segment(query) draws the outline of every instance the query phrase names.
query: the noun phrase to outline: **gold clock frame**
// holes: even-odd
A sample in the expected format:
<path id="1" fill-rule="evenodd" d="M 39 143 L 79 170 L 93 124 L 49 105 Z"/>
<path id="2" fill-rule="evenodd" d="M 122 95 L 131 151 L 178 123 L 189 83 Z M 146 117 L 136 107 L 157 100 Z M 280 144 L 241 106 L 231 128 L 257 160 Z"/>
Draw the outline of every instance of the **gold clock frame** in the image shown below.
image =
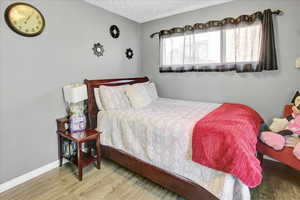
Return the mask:
<path id="1" fill-rule="evenodd" d="M 12 30 L 16 33 L 25 37 L 34 37 L 40 35 L 43 31 L 45 27 L 45 19 L 42 13 L 35 7 L 27 3 L 22 2 L 18 2 L 10 5 L 6 8 L 4 16 L 5 18 L 6 23 L 10 28 Z M 36 33 L 31 34 L 29 33 L 25 33 L 20 31 L 13 26 L 12 23 L 9 18 L 9 14 L 12 8 L 19 5 L 24 5 L 36 10 L 40 15 L 43 22 L 43 25 L 40 31 Z"/>

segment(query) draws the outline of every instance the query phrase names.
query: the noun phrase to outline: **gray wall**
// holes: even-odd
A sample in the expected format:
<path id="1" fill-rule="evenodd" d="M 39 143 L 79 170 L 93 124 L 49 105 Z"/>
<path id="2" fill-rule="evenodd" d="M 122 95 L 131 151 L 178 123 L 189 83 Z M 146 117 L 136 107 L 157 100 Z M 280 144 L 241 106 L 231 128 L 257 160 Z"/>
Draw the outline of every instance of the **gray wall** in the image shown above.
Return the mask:
<path id="1" fill-rule="evenodd" d="M 46 29 L 39 37 L 27 38 L 17 35 L 8 28 L 2 16 L 0 20 L 0 145 L 0 183 L 57 160 L 57 144 L 55 132 L 55 119 L 65 115 L 64 107 L 61 90 L 61 86 L 74 82 L 81 82 L 84 78 L 95 79 L 100 78 L 131 77 L 141 75 L 146 75 L 153 79 L 157 84 L 160 96 L 176 98 L 216 102 L 222 102 L 227 101 L 244 103 L 254 107 L 268 120 L 273 116 L 279 115 L 282 105 L 288 102 L 293 94 L 300 87 L 300 70 L 294 67 L 296 58 L 300 55 L 299 47 L 300 41 L 299 11 L 300 5 L 299 0 L 289 0 L 239 1 L 186 13 L 146 23 L 141 25 L 88 4 L 81 0 L 24 0 L 37 7 L 43 12 L 46 19 Z M 281 70 L 274 72 L 266 72 L 254 74 L 215 73 L 160 74 L 157 67 L 159 59 L 158 43 L 157 39 L 151 40 L 148 35 L 161 29 L 211 20 L 253 12 L 266 8 L 281 9 L 286 13 L 275 21 L 277 28 L 278 56 Z M 105 49 L 105 56 L 100 58 L 95 57 L 90 49 L 95 42 L 101 42 Z M 111 24 L 117 24 L 121 31 L 120 39 L 115 40 L 110 37 L 108 30 Z M 124 50 L 129 47 L 135 49 L 135 59 L 127 60 L 124 55 Z M 0 0 L 0 10 L 2 14 L 7 6 L 14 1 Z M 142 49 L 142 55 L 138 54 Z"/>
<path id="2" fill-rule="evenodd" d="M 26 38 L 16 34 L 8 28 L 3 18 L 5 7 L 14 1 L 0 0 L 1 12 L 0 23 L 0 125 L 0 183 L 57 160 L 57 144 L 55 119 L 66 115 L 62 98 L 61 87 L 72 82 L 82 82 L 84 78 L 93 79 L 123 77 L 132 77 L 140 75 L 140 25 L 134 22 L 88 4 L 81 0 L 25 0 L 40 9 L 44 14 L 46 21 L 46 28 L 40 36 L 32 38 Z M 91 48 L 95 42 L 101 42 L 105 49 L 104 57 L 99 58 L 93 55 Z M 109 34 L 109 27 L 113 24 L 118 25 L 121 31 L 120 39 L 114 40 Z M 134 59 L 128 60 L 125 56 L 125 50 L 130 46 L 135 52 Z"/>
<path id="3" fill-rule="evenodd" d="M 243 103 L 251 106 L 261 113 L 264 118 L 268 121 L 273 117 L 280 115 L 283 105 L 289 102 L 296 90 L 300 90 L 300 69 L 295 68 L 296 57 L 300 57 L 300 51 L 299 47 L 300 43 L 300 0 L 250 0 L 246 1 L 240 0 L 221 5 L 215 6 L 157 20 L 142 24 L 142 36 L 141 40 L 142 48 L 142 68 L 143 74 L 148 76 L 154 80 L 157 84 L 160 96 L 165 97 L 212 102 L 234 102 Z M 229 16 L 238 16 L 242 14 L 251 14 L 256 11 L 266 9 L 264 8 L 280 9 L 284 11 L 284 16 L 278 16 L 275 22 L 277 33 L 277 39 L 278 55 L 280 70 L 271 72 L 238 74 L 233 72 L 220 73 L 216 72 L 205 73 L 176 73 L 162 74 L 158 73 L 159 51 L 158 39 L 150 39 L 149 35 L 160 30 L 200 22 L 205 22 L 215 19 L 222 19 Z"/>

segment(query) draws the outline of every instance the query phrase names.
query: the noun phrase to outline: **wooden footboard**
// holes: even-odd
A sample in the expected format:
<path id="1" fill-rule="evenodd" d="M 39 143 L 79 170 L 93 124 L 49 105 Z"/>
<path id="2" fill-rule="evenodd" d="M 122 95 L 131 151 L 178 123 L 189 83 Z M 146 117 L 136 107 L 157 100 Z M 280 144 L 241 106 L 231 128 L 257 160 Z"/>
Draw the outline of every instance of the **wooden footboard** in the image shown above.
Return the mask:
<path id="1" fill-rule="evenodd" d="M 101 151 L 102 157 L 109 159 L 130 170 L 158 184 L 165 188 L 182 196 L 190 200 L 218 200 L 215 196 L 202 187 L 189 180 L 179 176 L 173 174 L 164 170 L 154 166 L 134 157 L 126 153 L 105 145 L 101 145 Z"/>

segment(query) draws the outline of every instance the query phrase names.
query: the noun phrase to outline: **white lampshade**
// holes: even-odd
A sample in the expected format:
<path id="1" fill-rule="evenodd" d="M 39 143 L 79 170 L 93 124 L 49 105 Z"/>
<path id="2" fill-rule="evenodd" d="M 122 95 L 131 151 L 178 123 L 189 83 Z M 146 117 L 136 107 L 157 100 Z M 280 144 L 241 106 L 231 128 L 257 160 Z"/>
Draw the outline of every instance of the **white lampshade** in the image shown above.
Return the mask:
<path id="1" fill-rule="evenodd" d="M 87 99 L 87 88 L 85 84 L 74 84 L 70 85 L 64 86 L 63 90 L 64 92 L 65 101 L 69 103 L 77 103 L 83 101 Z"/>
<path id="2" fill-rule="evenodd" d="M 296 61 L 296 68 L 300 68 L 300 56 Z"/>

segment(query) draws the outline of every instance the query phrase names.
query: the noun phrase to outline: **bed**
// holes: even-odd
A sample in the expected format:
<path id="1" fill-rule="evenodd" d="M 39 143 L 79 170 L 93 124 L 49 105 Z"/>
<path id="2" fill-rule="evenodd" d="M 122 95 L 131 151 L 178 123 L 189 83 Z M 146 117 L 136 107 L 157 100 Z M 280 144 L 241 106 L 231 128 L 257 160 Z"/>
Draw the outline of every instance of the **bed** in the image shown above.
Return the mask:
<path id="1" fill-rule="evenodd" d="M 147 77 L 139 78 L 114 79 L 96 80 L 84 80 L 88 90 L 88 107 L 87 112 L 89 128 L 96 129 L 103 132 L 101 139 L 101 149 L 102 157 L 109 159 L 134 172 L 188 199 L 194 200 L 207 199 L 221 199 L 225 200 L 242 199 L 250 199 L 250 195 L 249 188 L 242 182 L 230 174 L 208 168 L 192 162 L 191 157 L 191 129 L 198 118 L 204 116 L 220 106 L 220 104 L 205 103 L 161 98 L 145 108 L 139 109 L 127 109 L 108 111 L 97 110 L 94 89 L 101 85 L 112 86 L 141 83 L 149 81 Z M 168 150 L 164 149 L 168 145 Z M 185 125 L 180 124 L 181 121 Z"/>

